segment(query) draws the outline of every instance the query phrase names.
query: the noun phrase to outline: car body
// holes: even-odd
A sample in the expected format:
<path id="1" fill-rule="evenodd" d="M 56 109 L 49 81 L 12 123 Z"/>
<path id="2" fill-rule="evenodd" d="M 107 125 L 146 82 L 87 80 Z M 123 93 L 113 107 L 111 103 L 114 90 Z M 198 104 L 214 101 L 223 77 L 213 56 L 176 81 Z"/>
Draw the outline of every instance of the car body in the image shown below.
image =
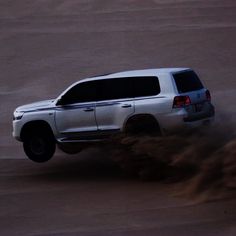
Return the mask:
<path id="1" fill-rule="evenodd" d="M 55 143 L 62 147 L 72 143 L 91 143 L 100 141 L 106 139 L 112 135 L 123 132 L 130 131 L 134 132 L 139 130 L 143 131 L 146 126 L 150 132 L 154 131 L 163 134 L 171 132 L 177 128 L 198 126 L 206 122 L 210 122 L 214 117 L 214 108 L 211 102 L 210 92 L 202 84 L 196 73 L 192 69 L 186 68 L 163 68 L 161 69 L 152 69 L 128 71 L 93 77 L 79 81 L 73 84 L 55 99 L 34 103 L 19 107 L 14 111 L 13 128 L 13 136 L 18 140 L 23 142 L 25 151 L 29 158 L 35 161 L 42 162 L 50 159 L 55 150 Z M 53 143 L 53 147 L 49 155 L 45 154 L 46 143 Z M 45 141 L 45 136 L 50 137 Z"/>

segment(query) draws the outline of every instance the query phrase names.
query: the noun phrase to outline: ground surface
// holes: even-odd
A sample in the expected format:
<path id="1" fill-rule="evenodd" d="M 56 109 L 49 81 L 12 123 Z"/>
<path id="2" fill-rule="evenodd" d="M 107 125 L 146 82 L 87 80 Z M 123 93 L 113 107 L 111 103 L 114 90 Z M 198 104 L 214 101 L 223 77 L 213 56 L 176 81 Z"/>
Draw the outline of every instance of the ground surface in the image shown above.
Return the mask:
<path id="1" fill-rule="evenodd" d="M 165 185 L 154 182 L 150 183 L 124 178 L 120 172 L 100 150 L 91 150 L 70 158 L 58 152 L 52 161 L 43 165 L 35 164 L 26 159 L 20 144 L 11 138 L 11 126 L 12 112 L 18 105 L 56 97 L 67 86 L 78 79 L 93 75 L 125 70 L 160 67 L 192 67 L 199 73 L 206 86 L 211 90 L 218 114 L 217 118 L 226 121 L 235 120 L 236 82 L 235 78 L 236 70 L 235 64 L 236 58 L 236 4 L 234 0 L 190 0 L 153 0 L 117 1 L 95 0 L 88 1 L 80 0 L 47 0 L 23 1 L 13 0 L 9 1 L 0 1 L 0 118 L 0 235 L 155 235 L 195 235 L 230 236 L 236 235 L 236 199 L 225 199 L 220 201 L 197 204 L 184 198 L 173 196 L 175 192 L 173 185 Z"/>

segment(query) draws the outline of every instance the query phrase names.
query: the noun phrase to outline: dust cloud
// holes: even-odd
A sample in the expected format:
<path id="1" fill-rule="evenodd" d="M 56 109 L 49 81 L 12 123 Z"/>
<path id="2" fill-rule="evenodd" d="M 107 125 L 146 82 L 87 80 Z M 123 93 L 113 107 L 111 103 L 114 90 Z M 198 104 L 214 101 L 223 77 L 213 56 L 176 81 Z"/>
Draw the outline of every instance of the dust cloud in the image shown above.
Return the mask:
<path id="1" fill-rule="evenodd" d="M 113 161 L 117 163 L 126 175 L 134 176 L 146 181 L 161 181 L 165 183 L 174 183 L 179 185 L 181 192 L 190 196 L 195 196 L 203 194 L 210 196 L 222 195 L 220 193 L 228 193 L 232 190 L 236 189 L 236 140 L 235 125 L 229 120 L 229 116 L 225 114 L 218 114 L 214 123 L 209 126 L 204 126 L 199 129 L 182 131 L 175 134 L 160 137 L 156 136 L 121 136 L 113 137 L 106 145 L 102 147 L 106 153 L 110 156 Z"/>

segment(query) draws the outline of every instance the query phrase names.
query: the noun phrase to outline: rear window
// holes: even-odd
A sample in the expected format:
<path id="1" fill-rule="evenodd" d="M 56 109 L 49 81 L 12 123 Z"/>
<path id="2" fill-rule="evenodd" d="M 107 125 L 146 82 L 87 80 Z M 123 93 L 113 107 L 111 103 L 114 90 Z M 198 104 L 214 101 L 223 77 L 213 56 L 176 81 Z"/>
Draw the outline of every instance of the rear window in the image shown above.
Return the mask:
<path id="1" fill-rule="evenodd" d="M 199 90 L 203 88 L 203 86 L 199 78 L 195 72 L 193 71 L 184 71 L 182 72 L 181 72 L 173 74 L 174 79 L 179 93 L 185 93 L 187 92 Z"/>

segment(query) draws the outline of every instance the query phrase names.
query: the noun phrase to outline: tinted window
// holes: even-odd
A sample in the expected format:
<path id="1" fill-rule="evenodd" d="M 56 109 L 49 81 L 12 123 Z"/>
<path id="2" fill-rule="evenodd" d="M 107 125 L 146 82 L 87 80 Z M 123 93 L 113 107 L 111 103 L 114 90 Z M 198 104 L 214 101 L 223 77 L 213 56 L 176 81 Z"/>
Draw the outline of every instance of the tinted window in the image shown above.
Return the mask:
<path id="1" fill-rule="evenodd" d="M 173 75 L 174 79 L 179 93 L 183 93 L 192 91 L 199 90 L 203 88 L 203 86 L 200 80 L 197 75 L 194 71 L 186 71 L 174 74 Z"/>
<path id="2" fill-rule="evenodd" d="M 129 78 L 117 78 L 113 79 L 100 80 L 96 83 L 98 83 L 98 99 L 96 100 L 109 100 L 116 99 L 129 98 L 133 97 L 132 90 Z"/>
<path id="3" fill-rule="evenodd" d="M 150 96 L 156 95 L 160 93 L 160 88 L 159 81 L 157 77 L 136 77 L 134 78 L 133 79 L 134 91 L 134 95 L 135 97 Z"/>
<path id="4" fill-rule="evenodd" d="M 92 82 L 86 82 L 78 84 L 71 88 L 63 97 L 63 104 L 71 104 L 75 103 L 86 102 L 95 101 L 96 99 L 96 82 L 94 81 L 90 81 Z"/>

